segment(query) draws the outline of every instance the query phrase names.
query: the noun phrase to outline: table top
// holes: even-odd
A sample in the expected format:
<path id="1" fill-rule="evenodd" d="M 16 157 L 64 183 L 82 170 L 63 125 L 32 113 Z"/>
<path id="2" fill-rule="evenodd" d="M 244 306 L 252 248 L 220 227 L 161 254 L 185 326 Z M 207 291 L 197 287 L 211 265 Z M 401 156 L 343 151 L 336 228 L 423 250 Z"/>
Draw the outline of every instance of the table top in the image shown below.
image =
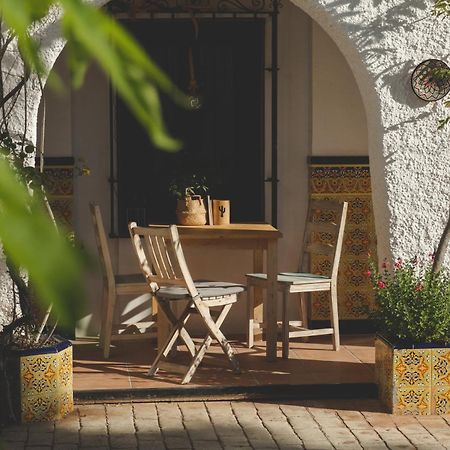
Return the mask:
<path id="1" fill-rule="evenodd" d="M 190 239 L 188 238 L 196 239 L 201 238 L 206 239 L 210 238 L 211 239 L 223 238 L 236 239 L 242 238 L 249 239 L 278 239 L 282 237 L 282 233 L 271 225 L 263 223 L 234 223 L 227 225 L 212 225 L 190 226 L 177 225 L 180 237 Z"/>

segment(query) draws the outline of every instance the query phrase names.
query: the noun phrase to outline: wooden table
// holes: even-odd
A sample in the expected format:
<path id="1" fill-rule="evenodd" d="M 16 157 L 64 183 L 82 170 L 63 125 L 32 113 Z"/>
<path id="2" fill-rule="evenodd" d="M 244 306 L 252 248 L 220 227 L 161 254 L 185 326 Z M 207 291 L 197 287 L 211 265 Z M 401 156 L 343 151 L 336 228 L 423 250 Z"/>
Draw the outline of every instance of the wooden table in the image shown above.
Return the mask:
<path id="1" fill-rule="evenodd" d="M 211 245 L 237 249 L 253 249 L 253 272 L 264 272 L 264 252 L 266 256 L 266 269 L 268 276 L 268 285 L 265 308 L 266 336 L 266 355 L 268 360 L 272 361 L 276 360 L 277 332 L 277 275 L 278 271 L 277 256 L 277 248 L 278 240 L 282 235 L 280 231 L 268 224 L 232 224 L 226 225 L 182 226 L 177 226 L 183 246 L 188 246 L 192 245 L 199 246 Z M 255 320 L 262 321 L 262 293 L 255 290 Z"/>

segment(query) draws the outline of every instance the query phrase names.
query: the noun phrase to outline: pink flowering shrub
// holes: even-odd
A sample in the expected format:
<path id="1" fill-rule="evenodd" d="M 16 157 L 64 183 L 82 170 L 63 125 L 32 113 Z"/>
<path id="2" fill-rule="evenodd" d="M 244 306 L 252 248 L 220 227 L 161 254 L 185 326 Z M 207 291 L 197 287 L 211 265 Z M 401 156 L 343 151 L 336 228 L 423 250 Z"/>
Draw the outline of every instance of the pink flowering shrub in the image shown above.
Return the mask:
<path id="1" fill-rule="evenodd" d="M 381 272 L 372 261 L 367 274 L 371 279 L 376 296 L 377 308 L 370 313 L 371 318 L 375 321 L 378 331 L 387 338 L 412 344 L 423 343 L 446 344 L 450 343 L 450 277 L 446 271 L 432 272 L 432 255 L 429 261 L 420 262 L 417 257 L 407 261 L 398 258 L 392 265 L 385 260 L 381 266 Z"/>

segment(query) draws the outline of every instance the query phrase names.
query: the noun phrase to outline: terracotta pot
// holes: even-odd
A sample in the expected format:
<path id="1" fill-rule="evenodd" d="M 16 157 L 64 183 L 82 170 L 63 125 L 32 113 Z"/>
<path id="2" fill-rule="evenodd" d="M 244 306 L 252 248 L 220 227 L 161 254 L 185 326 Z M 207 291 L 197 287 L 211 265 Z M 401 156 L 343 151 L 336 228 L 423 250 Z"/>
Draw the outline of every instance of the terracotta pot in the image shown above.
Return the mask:
<path id="1" fill-rule="evenodd" d="M 177 201 L 176 216 L 177 214 L 178 223 L 182 225 L 189 225 L 193 226 L 198 225 L 206 225 L 206 211 L 205 206 L 203 200 L 200 196 L 191 196 Z"/>

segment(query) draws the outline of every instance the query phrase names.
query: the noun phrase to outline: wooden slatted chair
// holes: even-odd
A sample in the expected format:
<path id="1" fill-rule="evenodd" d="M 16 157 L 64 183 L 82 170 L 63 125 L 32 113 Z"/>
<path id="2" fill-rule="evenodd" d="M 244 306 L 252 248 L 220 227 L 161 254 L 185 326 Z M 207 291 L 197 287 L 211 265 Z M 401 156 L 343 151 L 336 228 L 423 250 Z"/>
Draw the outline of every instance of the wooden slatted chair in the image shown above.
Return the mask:
<path id="1" fill-rule="evenodd" d="M 289 357 L 289 338 L 333 334 L 333 350 L 338 350 L 340 345 L 337 288 L 337 279 L 348 206 L 347 202 L 342 203 L 326 200 L 311 200 L 309 209 L 303 245 L 303 255 L 300 267 L 303 272 L 289 273 L 279 273 L 278 278 L 278 290 L 282 292 L 282 353 L 284 359 Z M 313 329 L 308 329 L 308 306 L 306 294 L 319 291 L 330 291 L 331 328 Z M 267 275 L 262 273 L 247 274 L 248 298 L 248 347 L 252 348 L 254 341 L 254 326 L 252 318 L 254 288 L 266 288 L 267 282 Z M 325 255 L 331 259 L 331 273 L 326 275 L 320 275 L 309 273 L 312 255 Z M 288 299 L 291 293 L 300 293 L 300 309 L 301 321 L 289 321 L 287 317 Z M 326 238 L 326 243 L 321 242 L 320 236 Z"/>
<path id="2" fill-rule="evenodd" d="M 232 306 L 237 300 L 238 294 L 244 290 L 245 286 L 222 282 L 193 282 L 182 249 L 176 225 L 139 227 L 134 222 L 129 224 L 129 229 L 134 248 L 144 275 L 157 300 L 159 306 L 164 312 L 172 327 L 165 343 L 160 349 L 149 371 L 148 376 L 154 376 L 159 369 L 176 372 L 183 375 L 181 384 L 188 383 L 191 379 L 209 347 L 214 339 L 218 342 L 229 361 L 235 373 L 239 373 L 239 365 L 234 352 L 220 328 Z M 206 326 L 208 332 L 200 345 L 196 346 L 185 328 L 187 322 L 192 313 L 198 313 Z M 182 366 L 165 361 L 179 337 L 183 340 L 192 358 L 189 366 Z M 181 313 L 177 314 L 171 306 L 182 304 Z M 218 307 L 219 311 L 211 310 Z"/>
<path id="3" fill-rule="evenodd" d="M 109 250 L 108 241 L 106 236 L 100 209 L 97 204 L 90 203 L 90 209 L 94 227 L 96 242 L 103 272 L 103 291 L 101 315 L 100 345 L 105 359 L 109 358 L 111 342 L 121 340 L 147 339 L 151 337 L 156 337 L 156 320 L 144 321 L 127 321 L 127 323 L 113 323 L 116 306 L 117 296 L 139 296 L 147 293 L 151 298 L 151 291 L 145 279 L 141 273 L 125 275 L 115 275 L 114 272 Z M 152 307 L 152 316 L 157 312 Z"/>

